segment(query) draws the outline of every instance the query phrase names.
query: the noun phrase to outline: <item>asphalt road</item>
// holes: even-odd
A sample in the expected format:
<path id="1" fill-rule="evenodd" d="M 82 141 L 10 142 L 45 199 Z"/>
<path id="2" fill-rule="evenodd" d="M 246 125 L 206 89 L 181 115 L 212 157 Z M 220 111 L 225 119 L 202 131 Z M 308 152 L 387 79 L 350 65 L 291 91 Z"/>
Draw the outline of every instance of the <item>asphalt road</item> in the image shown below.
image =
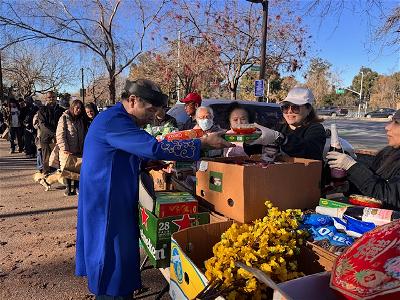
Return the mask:
<path id="1" fill-rule="evenodd" d="M 337 123 L 338 132 L 339 136 L 345 139 L 356 149 L 371 149 L 378 150 L 382 148 L 387 145 L 386 133 L 385 128 L 387 122 L 378 121 L 360 120 L 351 120 L 340 118 L 335 119 L 330 119 L 326 120 L 322 123 L 326 128 L 330 128 L 331 123 Z"/>
<path id="2" fill-rule="evenodd" d="M 37 300 L 60 299 L 72 300 L 77 299 L 84 300 L 94 299 L 93 295 L 88 291 L 86 279 L 74 276 L 75 244 L 77 196 L 65 197 L 62 189 L 54 187 L 46 193 L 43 187 L 32 180 L 32 176 L 35 171 L 35 159 L 26 159 L 23 154 L 8 154 L 9 144 L 4 140 L 0 140 L 0 299 L 14 300 L 29 299 Z M 155 299 L 156 295 L 165 285 L 165 281 L 160 272 L 154 269 L 142 271 L 142 285 L 147 288 L 145 292 L 135 297 L 135 299 Z M 163 300 L 170 299 L 169 295 L 165 294 L 162 298 Z"/>

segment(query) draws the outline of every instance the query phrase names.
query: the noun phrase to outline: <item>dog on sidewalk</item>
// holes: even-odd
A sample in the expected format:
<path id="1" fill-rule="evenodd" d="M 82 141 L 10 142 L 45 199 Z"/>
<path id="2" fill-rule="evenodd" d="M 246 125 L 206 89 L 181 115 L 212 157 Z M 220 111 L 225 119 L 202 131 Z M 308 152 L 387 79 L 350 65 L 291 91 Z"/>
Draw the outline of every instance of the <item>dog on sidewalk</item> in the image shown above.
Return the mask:
<path id="1" fill-rule="evenodd" d="M 61 172 L 57 170 L 56 172 L 46 175 L 42 173 L 38 172 L 36 172 L 33 176 L 34 181 L 37 182 L 42 185 L 45 189 L 45 191 L 49 191 L 52 185 L 56 183 L 60 183 L 62 185 L 66 185 L 66 180 L 62 175 L 61 177 Z"/>

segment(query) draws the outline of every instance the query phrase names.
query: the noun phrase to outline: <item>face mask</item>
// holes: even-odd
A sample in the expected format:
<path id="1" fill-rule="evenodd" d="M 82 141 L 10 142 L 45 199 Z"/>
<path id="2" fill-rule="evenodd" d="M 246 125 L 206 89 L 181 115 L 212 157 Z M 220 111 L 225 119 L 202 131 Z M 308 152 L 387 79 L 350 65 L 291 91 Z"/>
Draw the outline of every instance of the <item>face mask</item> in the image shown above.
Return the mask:
<path id="1" fill-rule="evenodd" d="M 209 130 L 213 125 L 213 120 L 209 119 L 201 119 L 197 121 L 200 128 L 204 131 Z"/>

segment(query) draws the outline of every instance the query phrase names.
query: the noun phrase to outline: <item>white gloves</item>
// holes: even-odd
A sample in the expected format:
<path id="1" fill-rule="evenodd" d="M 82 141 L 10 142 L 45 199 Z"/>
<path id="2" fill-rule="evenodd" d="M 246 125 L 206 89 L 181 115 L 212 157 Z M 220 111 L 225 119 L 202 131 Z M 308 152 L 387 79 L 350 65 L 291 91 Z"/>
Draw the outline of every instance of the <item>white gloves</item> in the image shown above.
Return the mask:
<path id="1" fill-rule="evenodd" d="M 346 154 L 334 151 L 328 152 L 328 153 L 326 157 L 328 159 L 328 163 L 331 168 L 337 168 L 347 170 L 351 168 L 356 162 L 352 157 Z"/>
<path id="2" fill-rule="evenodd" d="M 255 127 L 256 127 L 261 130 L 261 136 L 256 140 L 250 143 L 250 145 L 260 144 L 266 146 L 271 144 L 275 142 L 275 141 L 279 136 L 279 132 L 270 129 L 262 126 L 256 123 L 254 123 Z"/>

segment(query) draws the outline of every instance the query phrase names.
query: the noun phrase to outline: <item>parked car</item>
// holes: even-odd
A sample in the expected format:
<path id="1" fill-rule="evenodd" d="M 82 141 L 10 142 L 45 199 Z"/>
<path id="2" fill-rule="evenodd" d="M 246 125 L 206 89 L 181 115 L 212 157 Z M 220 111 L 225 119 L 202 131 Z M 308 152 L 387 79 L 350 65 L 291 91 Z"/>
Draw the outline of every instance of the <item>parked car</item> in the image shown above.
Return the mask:
<path id="1" fill-rule="evenodd" d="M 282 117 L 282 113 L 278 104 L 270 103 L 238 100 L 237 102 L 244 106 L 255 115 L 255 122 L 270 128 L 274 126 Z M 212 99 L 207 99 L 202 102 L 202 106 L 209 106 L 213 109 L 215 117 L 214 118 L 214 122 L 222 127 L 222 128 L 229 129 L 227 111 L 227 107 L 235 100 Z M 176 104 L 166 113 L 172 116 L 178 121 L 178 125 L 187 122 L 188 116 L 184 110 L 184 104 Z M 344 152 L 354 157 L 356 157 L 354 149 L 351 144 L 344 139 L 339 138 Z M 324 150 L 324 158 L 330 147 L 330 130 L 327 128 L 327 139 Z"/>
<path id="2" fill-rule="evenodd" d="M 370 118 L 386 118 L 391 119 L 395 113 L 396 111 L 395 109 L 387 108 L 379 108 L 379 109 L 369 112 L 365 114 L 365 117 Z"/>
<path id="3" fill-rule="evenodd" d="M 239 100 L 235 101 L 242 105 L 246 108 L 253 114 L 255 118 L 255 122 L 263 126 L 270 127 L 274 126 L 282 117 L 282 113 L 278 104 L 272 103 L 250 101 Z M 227 111 L 229 104 L 236 100 L 212 99 L 206 99 L 202 101 L 202 106 L 208 106 L 212 108 L 214 112 L 214 122 L 222 128 L 229 129 Z M 167 113 L 176 119 L 179 125 L 180 125 L 186 122 L 188 118 L 189 118 L 184 109 L 184 104 L 175 104 Z"/>
<path id="4" fill-rule="evenodd" d="M 317 108 L 317 113 L 322 116 L 330 116 L 334 117 L 339 116 L 346 116 L 348 113 L 348 109 L 336 107 L 322 107 L 318 109 Z"/>

